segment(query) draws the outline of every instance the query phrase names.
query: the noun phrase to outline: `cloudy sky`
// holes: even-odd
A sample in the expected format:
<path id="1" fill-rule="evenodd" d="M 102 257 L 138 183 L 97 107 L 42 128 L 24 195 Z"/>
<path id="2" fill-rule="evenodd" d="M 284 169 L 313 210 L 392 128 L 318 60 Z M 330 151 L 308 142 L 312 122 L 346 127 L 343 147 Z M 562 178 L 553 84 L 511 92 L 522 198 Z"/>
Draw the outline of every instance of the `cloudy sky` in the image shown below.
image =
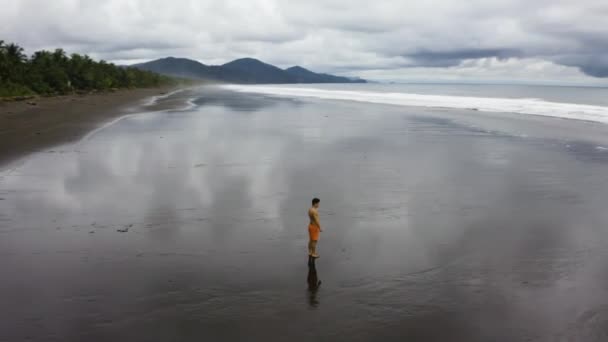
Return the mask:
<path id="1" fill-rule="evenodd" d="M 608 0 L 427 0 L 423 1 L 315 0 L 61 0 L 0 0 L 0 39 L 17 43 L 25 47 L 27 52 L 57 47 L 122 64 L 128 64 L 169 56 L 193 58 L 207 64 L 221 64 L 240 57 L 254 57 L 282 67 L 300 65 L 314 70 L 379 80 L 412 81 L 520 81 L 592 84 L 608 84 Z"/>

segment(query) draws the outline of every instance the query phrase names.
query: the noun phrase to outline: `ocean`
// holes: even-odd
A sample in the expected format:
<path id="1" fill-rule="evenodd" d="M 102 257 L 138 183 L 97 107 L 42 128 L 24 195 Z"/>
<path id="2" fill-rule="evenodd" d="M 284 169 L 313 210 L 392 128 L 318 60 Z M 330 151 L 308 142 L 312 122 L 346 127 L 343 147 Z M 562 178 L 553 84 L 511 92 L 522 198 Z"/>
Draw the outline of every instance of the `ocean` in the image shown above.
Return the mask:
<path id="1" fill-rule="evenodd" d="M 232 85 L 224 87 L 231 90 L 253 92 L 262 94 L 330 99 L 431 108 L 461 109 L 534 115 L 608 123 L 608 88 L 589 87 L 520 85 L 458 84 L 383 84 L 372 83 L 364 84 L 270 85 L 250 86 Z"/>

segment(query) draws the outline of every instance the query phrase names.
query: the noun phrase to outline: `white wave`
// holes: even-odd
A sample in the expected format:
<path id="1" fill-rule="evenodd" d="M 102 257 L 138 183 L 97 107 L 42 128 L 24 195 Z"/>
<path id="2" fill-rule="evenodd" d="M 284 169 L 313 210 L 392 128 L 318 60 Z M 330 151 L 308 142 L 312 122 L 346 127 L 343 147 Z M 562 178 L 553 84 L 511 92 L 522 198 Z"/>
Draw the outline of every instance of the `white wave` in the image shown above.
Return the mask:
<path id="1" fill-rule="evenodd" d="M 146 107 L 154 105 L 158 103 L 158 101 L 164 99 L 181 92 L 185 91 L 185 89 L 178 89 L 173 91 L 165 93 L 165 94 L 153 96 L 147 99 L 143 104 L 144 107 Z"/>
<path id="2" fill-rule="evenodd" d="M 388 93 L 364 91 L 340 90 L 332 90 L 313 88 L 267 86 L 224 85 L 223 88 L 235 91 L 294 97 L 310 97 L 322 99 L 343 100 L 384 104 L 421 107 L 463 109 L 475 110 L 489 112 L 500 112 L 537 115 L 569 119 L 608 123 L 608 107 L 591 105 L 553 102 L 540 99 L 524 98 L 502 98 L 432 95 L 405 93 Z"/>

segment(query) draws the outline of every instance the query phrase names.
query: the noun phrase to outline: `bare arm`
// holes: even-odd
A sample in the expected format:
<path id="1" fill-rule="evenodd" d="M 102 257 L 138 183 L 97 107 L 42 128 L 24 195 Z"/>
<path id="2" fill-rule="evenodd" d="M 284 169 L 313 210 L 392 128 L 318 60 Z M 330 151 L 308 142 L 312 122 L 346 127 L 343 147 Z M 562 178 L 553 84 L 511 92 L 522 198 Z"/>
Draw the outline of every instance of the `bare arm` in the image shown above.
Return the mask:
<path id="1" fill-rule="evenodd" d="M 314 220 L 316 224 L 319 228 L 320 231 L 322 231 L 322 230 L 319 219 L 319 215 L 317 210 L 316 209 L 313 213 Z"/>

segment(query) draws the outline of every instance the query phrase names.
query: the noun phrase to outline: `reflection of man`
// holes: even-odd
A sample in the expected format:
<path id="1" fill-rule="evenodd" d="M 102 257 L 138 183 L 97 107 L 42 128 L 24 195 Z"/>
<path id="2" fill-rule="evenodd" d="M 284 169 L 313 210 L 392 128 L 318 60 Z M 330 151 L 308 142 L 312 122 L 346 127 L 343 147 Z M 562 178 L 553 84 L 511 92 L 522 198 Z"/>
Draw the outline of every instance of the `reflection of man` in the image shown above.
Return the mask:
<path id="1" fill-rule="evenodd" d="M 321 284 L 321 282 L 318 278 L 314 259 L 311 257 L 308 266 L 309 269 L 307 279 L 309 295 L 309 303 L 312 307 L 316 307 L 319 303 L 317 296 L 317 292 Z"/>
<path id="2" fill-rule="evenodd" d="M 320 233 L 322 230 L 319 222 L 319 218 L 318 209 L 320 200 L 317 198 L 312 199 L 312 206 L 309 210 L 308 213 L 310 220 L 308 228 L 309 232 L 309 240 L 308 249 L 309 257 L 318 258 L 319 256 L 316 252 L 316 247 L 319 237 Z"/>

